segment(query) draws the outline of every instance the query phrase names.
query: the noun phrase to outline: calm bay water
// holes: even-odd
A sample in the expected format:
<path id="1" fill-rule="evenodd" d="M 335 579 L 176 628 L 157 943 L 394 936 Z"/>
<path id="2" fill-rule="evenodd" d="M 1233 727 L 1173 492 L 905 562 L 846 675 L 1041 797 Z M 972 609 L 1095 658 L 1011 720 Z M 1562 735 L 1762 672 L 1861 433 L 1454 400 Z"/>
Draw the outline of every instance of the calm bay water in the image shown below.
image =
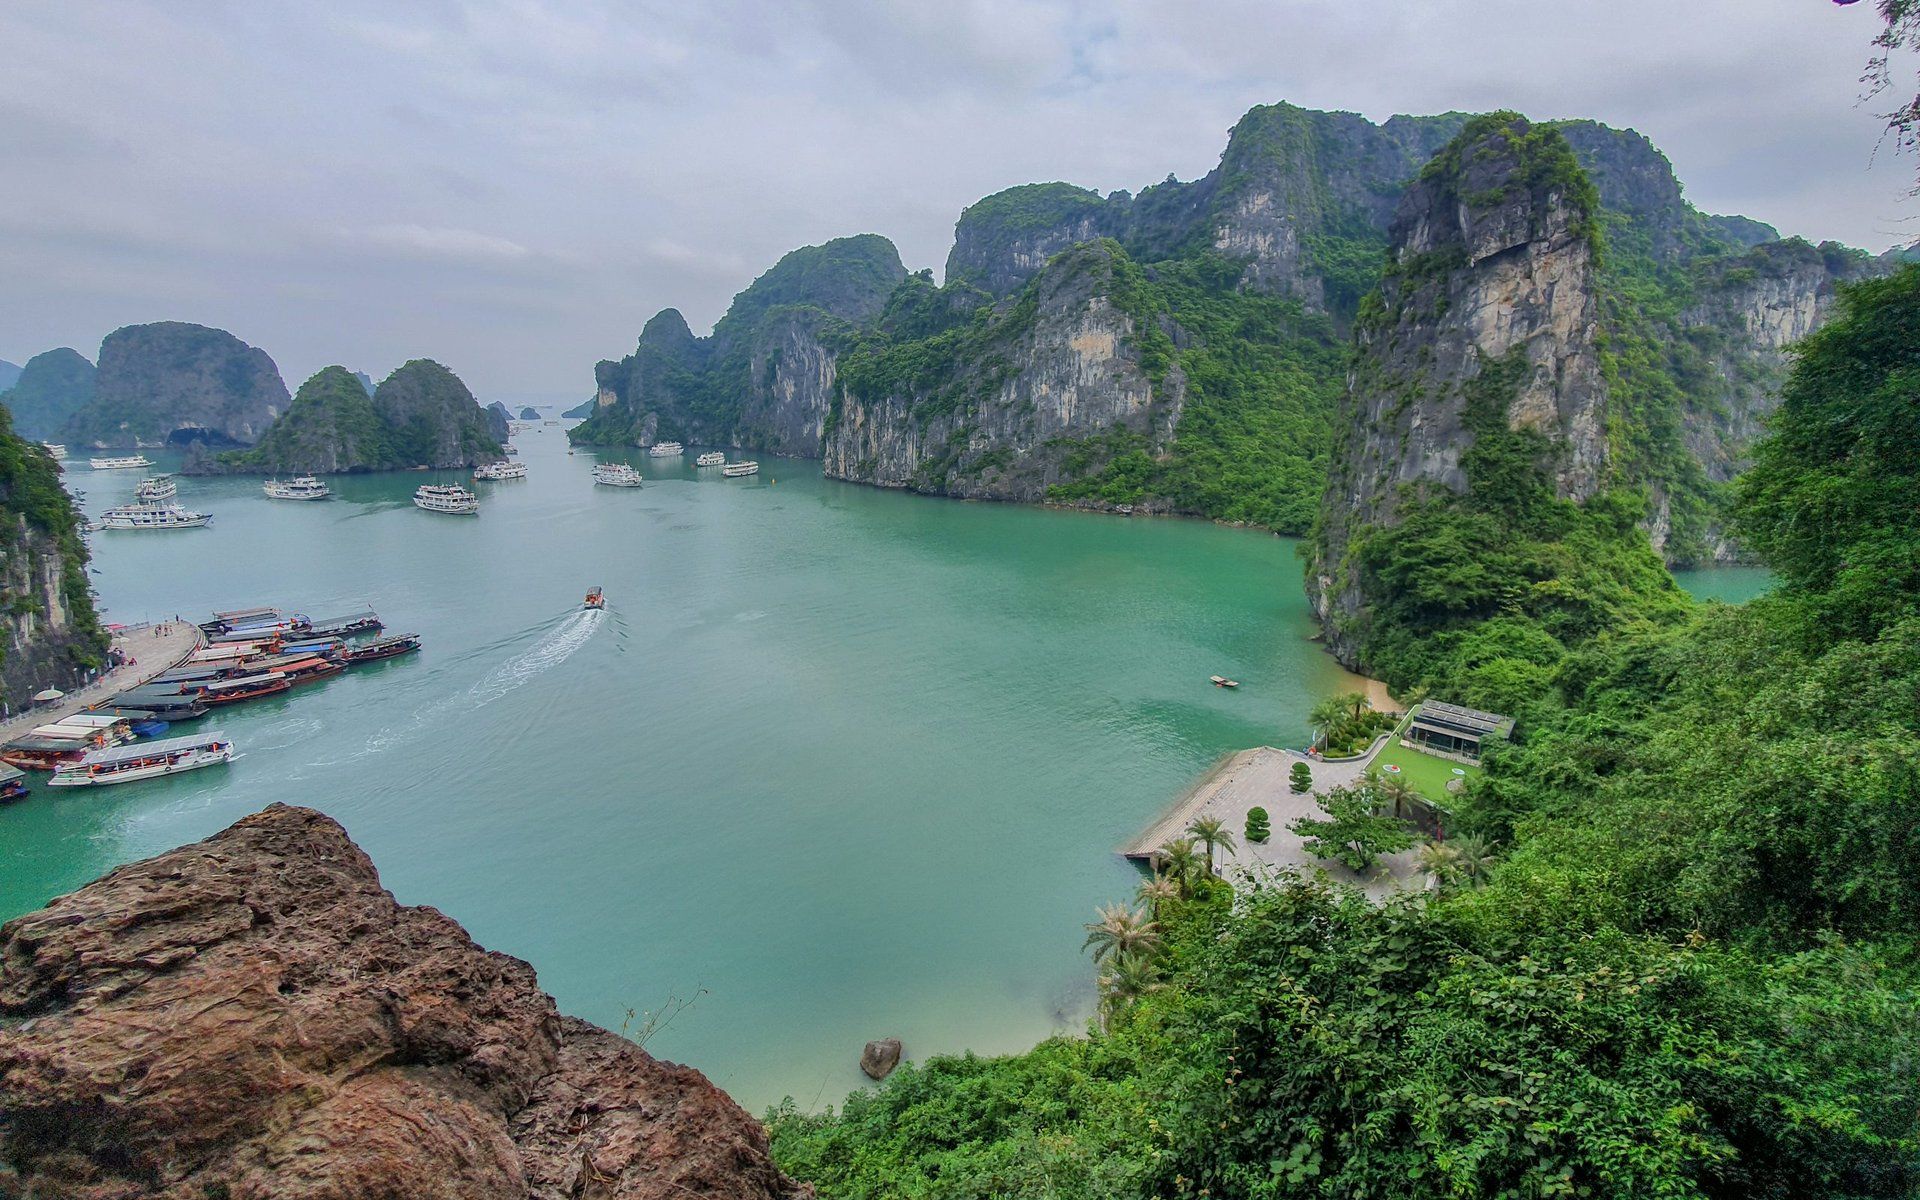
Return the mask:
<path id="1" fill-rule="evenodd" d="M 648 1048 L 701 1068 L 753 1110 L 790 1093 L 804 1105 L 833 1102 L 862 1081 L 853 1063 L 867 1038 L 902 1036 L 909 1053 L 1020 1050 L 1054 1030 L 1081 1028 L 1092 1007 L 1092 973 L 1078 946 L 1094 905 L 1129 894 L 1138 876 L 1111 852 L 1223 752 L 1260 743 L 1301 744 L 1310 706 L 1350 680 L 1313 642 L 1293 542 L 1189 521 L 1135 520 L 914 497 L 821 480 L 816 464 L 766 459 L 756 481 L 633 457 L 649 484 L 636 492 L 593 487 L 589 452 L 570 457 L 558 426 L 518 435 L 530 479 L 485 485 L 479 518 L 435 517 L 410 506 L 420 474 L 343 478 L 330 504 L 270 503 L 250 479 L 182 480 L 181 503 L 217 514 L 202 532 L 94 534 L 96 581 L 110 620 L 128 621 L 274 602 L 321 617 L 371 604 L 396 630 L 422 633 L 426 652 L 207 719 L 245 752 L 231 767 L 121 788 L 35 795 L 0 812 L 0 919 L 31 909 L 123 862 L 206 836 L 275 800 L 320 807 L 348 827 L 402 902 L 441 907 L 488 947 L 529 959 L 564 1010 L 618 1029 L 626 1013 L 692 999 Z M 94 513 L 129 496 L 135 472 L 91 473 L 81 464 L 68 476 Z M 581 613 L 580 595 L 605 584 L 610 610 Z M 1209 686 L 1216 671 L 1244 681 L 1238 693 Z"/>

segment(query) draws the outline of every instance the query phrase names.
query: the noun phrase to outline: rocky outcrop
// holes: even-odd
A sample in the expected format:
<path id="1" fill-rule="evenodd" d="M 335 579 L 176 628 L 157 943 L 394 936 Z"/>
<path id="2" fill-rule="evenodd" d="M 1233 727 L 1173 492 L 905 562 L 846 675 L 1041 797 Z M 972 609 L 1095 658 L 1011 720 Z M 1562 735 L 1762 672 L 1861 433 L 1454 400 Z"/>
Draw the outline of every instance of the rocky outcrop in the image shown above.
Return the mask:
<path id="1" fill-rule="evenodd" d="M 225 331 L 179 321 L 124 327 L 108 335 L 101 345 L 93 399 L 70 419 L 61 439 L 73 445 L 97 447 L 152 446 L 201 442 L 213 445 L 249 445 L 257 441 L 290 401 L 273 359 Z"/>
<path id="2" fill-rule="evenodd" d="M 560 414 L 565 419 L 584 419 L 593 415 L 600 408 L 598 392 L 594 397 L 590 397 L 578 405 Z"/>
<path id="3" fill-rule="evenodd" d="M 483 410 L 489 434 L 495 442 L 504 445 L 511 433 L 511 413 L 502 402 L 496 401 L 487 405 Z"/>
<path id="4" fill-rule="evenodd" d="M 896 1038 L 886 1038 L 868 1042 L 863 1049 L 859 1063 L 861 1071 L 876 1081 L 885 1079 L 899 1064 L 903 1050 L 901 1041 Z"/>
<path id="5" fill-rule="evenodd" d="M 1548 473 L 1559 498 L 1580 501 L 1592 496 L 1608 478 L 1607 394 L 1600 368 L 1600 320 L 1595 255 L 1596 196 L 1560 134 L 1516 118 L 1476 120 L 1424 170 L 1402 201 L 1393 226 L 1393 264 L 1357 330 L 1357 359 L 1327 488 L 1309 587 L 1331 650 L 1348 666 L 1360 667 L 1371 596 L 1350 551 L 1369 531 L 1398 524 L 1404 507 L 1444 493 L 1465 494 L 1469 480 L 1462 461 L 1480 439 L 1502 429 L 1538 434 L 1537 468 Z"/>
<path id="6" fill-rule="evenodd" d="M 542 419 L 540 411 L 532 406 L 523 406 L 518 415 L 518 419 L 522 421 L 534 421 Z"/>
<path id="7" fill-rule="evenodd" d="M 1125 307 L 1125 272 L 1134 268 L 1115 242 L 1081 243 L 1059 257 L 1013 305 L 949 348 L 952 359 L 918 377 L 899 379 L 882 370 L 848 376 L 825 441 L 825 474 L 858 482 L 973 498 L 1038 501 L 1048 488 L 1101 465 L 1117 451 L 1138 447 L 1163 448 L 1180 416 L 1186 384 L 1178 369 L 1150 372 L 1142 352 L 1170 342 L 1169 333 Z"/>
<path id="8" fill-rule="evenodd" d="M 0 394 L 12 388 L 23 372 L 23 367 L 8 360 L 0 359 Z"/>
<path id="9" fill-rule="evenodd" d="M 456 374 L 434 360 L 420 359 L 407 362 L 382 381 L 372 397 L 374 409 L 390 428 L 390 440 L 394 461 L 409 466 L 425 466 L 438 469 L 471 467 L 503 458 L 503 449 L 492 425 L 498 414 L 491 418 Z"/>
<path id="10" fill-rule="evenodd" d="M 707 339 L 695 337 L 678 310 L 664 309 L 647 323 L 632 356 L 596 365 L 596 410 L 569 435 L 580 444 L 646 445 L 665 439 L 705 445 L 752 446 L 769 452 L 817 457 L 833 379 L 831 333 L 872 321 L 907 274 L 891 241 L 870 233 L 793 251 L 741 293 Z"/>
<path id="11" fill-rule="evenodd" d="M 0 400 L 12 413 L 15 430 L 22 436 L 37 440 L 53 440 L 60 436 L 69 421 L 94 398 L 96 372 L 94 365 L 74 349 L 62 347 L 32 357 L 9 390 L 0 396 Z"/>
<path id="12" fill-rule="evenodd" d="M 0 927 L 0 1193 L 103 1200 L 137 1196 L 263 1198 L 404 1196 L 426 1198 L 694 1197 L 769 1198 L 808 1195 L 773 1167 L 761 1128 L 696 1071 L 660 1061 L 610 1033 L 559 1015 L 525 962 L 476 947 L 457 923 L 429 907 L 402 907 L 381 887 L 373 865 L 333 820 L 311 810 L 276 805 L 203 842 L 120 868 L 83 889 Z"/>
<path id="13" fill-rule="evenodd" d="M 17 712 L 43 687 L 69 690 L 103 660 L 108 641 L 98 622 L 87 574 L 88 550 L 80 534 L 81 513 L 60 483 L 60 469 L 39 445 L 12 433 L 10 417 L 0 408 L 0 594 L 7 601 L 0 611 L 0 703 Z"/>

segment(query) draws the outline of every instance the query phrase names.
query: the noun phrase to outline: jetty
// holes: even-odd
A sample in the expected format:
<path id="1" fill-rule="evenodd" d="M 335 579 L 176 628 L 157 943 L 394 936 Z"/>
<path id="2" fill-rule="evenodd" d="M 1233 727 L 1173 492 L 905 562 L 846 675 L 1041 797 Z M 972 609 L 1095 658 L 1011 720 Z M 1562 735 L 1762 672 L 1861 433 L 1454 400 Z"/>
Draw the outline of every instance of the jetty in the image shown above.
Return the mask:
<path id="1" fill-rule="evenodd" d="M 180 666 L 205 645 L 203 632 L 189 621 L 170 621 L 122 629 L 113 634 L 112 648 L 125 656 L 126 662 L 83 686 L 66 693 L 57 703 L 32 705 L 0 723 L 0 744 L 10 741 L 39 726 L 52 723 L 152 681 L 156 676 Z"/>

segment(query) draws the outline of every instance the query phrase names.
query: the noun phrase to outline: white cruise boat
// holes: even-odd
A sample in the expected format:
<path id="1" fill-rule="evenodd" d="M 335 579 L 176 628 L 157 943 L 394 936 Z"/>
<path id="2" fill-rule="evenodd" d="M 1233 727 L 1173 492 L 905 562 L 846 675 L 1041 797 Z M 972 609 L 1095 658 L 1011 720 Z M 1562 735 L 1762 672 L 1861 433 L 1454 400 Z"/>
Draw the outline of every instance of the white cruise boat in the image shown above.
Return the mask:
<path id="1" fill-rule="evenodd" d="M 456 515 L 476 515 L 479 508 L 479 499 L 475 494 L 457 485 L 424 485 L 416 490 L 413 501 L 416 506 L 431 512 Z"/>
<path id="2" fill-rule="evenodd" d="M 95 470 L 136 469 L 149 467 L 154 464 L 143 455 L 89 458 L 89 466 Z"/>
<path id="3" fill-rule="evenodd" d="M 59 787 L 107 785 L 158 777 L 228 762 L 234 757 L 232 743 L 219 733 L 149 741 L 89 752 L 77 761 L 61 765 L 52 775 L 48 785 Z"/>
<path id="4" fill-rule="evenodd" d="M 681 456 L 684 452 L 684 446 L 677 441 L 657 442 L 648 448 L 648 456 L 659 458 Z"/>
<path id="5" fill-rule="evenodd" d="M 137 503 L 108 509 L 102 515 L 98 527 L 110 530 L 166 530 L 202 527 L 210 523 L 212 514 L 185 509 L 177 504 L 161 503 Z"/>
<path id="6" fill-rule="evenodd" d="M 528 466 L 523 462 L 509 461 L 484 464 L 474 470 L 473 477 L 477 480 L 504 480 L 525 478 L 528 474 Z"/>
<path id="7" fill-rule="evenodd" d="M 710 451 L 700 454 L 695 461 L 695 466 L 703 468 L 725 465 L 727 459 L 723 451 Z"/>
<path id="8" fill-rule="evenodd" d="M 621 463 L 603 463 L 593 467 L 592 476 L 595 484 L 616 487 L 636 488 L 642 486 L 642 477 L 632 466 Z"/>
<path id="9" fill-rule="evenodd" d="M 142 504 L 152 504 L 174 499 L 178 494 L 177 484 L 171 474 L 161 474 L 143 480 L 136 488 L 135 501 Z"/>
<path id="10" fill-rule="evenodd" d="M 41 443 L 52 458 L 57 461 L 66 460 L 68 453 L 67 449 L 63 444 L 47 442 Z"/>
<path id="11" fill-rule="evenodd" d="M 723 468 L 723 476 L 730 478 L 742 477 L 757 474 L 759 470 L 759 464 L 751 459 L 727 464 Z"/>
<path id="12" fill-rule="evenodd" d="M 263 491 L 267 497 L 280 500 L 309 501 L 327 500 L 331 495 L 330 485 L 311 475 L 299 475 L 288 481 L 270 480 L 263 484 Z"/>

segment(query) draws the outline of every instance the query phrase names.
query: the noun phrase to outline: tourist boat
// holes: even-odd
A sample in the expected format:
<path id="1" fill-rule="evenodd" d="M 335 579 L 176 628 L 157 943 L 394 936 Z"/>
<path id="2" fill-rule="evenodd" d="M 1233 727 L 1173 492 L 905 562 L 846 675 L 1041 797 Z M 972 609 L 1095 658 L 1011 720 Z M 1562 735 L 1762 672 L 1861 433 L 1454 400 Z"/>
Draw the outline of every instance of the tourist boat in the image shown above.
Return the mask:
<path id="1" fill-rule="evenodd" d="M 49 786 L 87 786 L 123 783 L 183 772 L 228 762 L 234 757 L 232 744 L 219 733 L 166 739 L 88 753 L 80 761 L 64 764 L 56 770 L 49 781 Z"/>
<path id="2" fill-rule="evenodd" d="M 420 636 L 413 634 L 402 634 L 377 639 L 349 648 L 345 651 L 345 661 L 350 665 L 359 665 L 395 657 L 417 651 L 421 648 Z"/>
<path id="3" fill-rule="evenodd" d="M 684 446 L 677 441 L 657 442 L 649 447 L 647 452 L 650 457 L 659 458 L 681 456 L 684 452 Z"/>
<path id="4" fill-rule="evenodd" d="M 616 487 L 637 488 L 642 486 L 642 476 L 630 465 L 619 463 L 598 464 L 593 468 L 592 475 L 595 484 Z"/>
<path id="5" fill-rule="evenodd" d="M 67 448 L 61 443 L 42 442 L 43 446 L 51 457 L 57 461 L 66 459 L 68 452 Z"/>
<path id="6" fill-rule="evenodd" d="M 377 632 L 383 628 L 383 623 L 375 612 L 369 609 L 357 613 L 312 621 L 308 626 L 307 632 L 316 638 L 321 637 L 344 638 L 372 632 Z M 297 648 L 290 645 L 287 649 Z"/>
<path id="7" fill-rule="evenodd" d="M 331 495 L 330 486 L 312 475 L 299 475 L 288 481 L 270 480 L 263 484 L 263 491 L 268 498 L 296 501 L 316 501 L 329 499 Z"/>
<path id="8" fill-rule="evenodd" d="M 178 492 L 177 485 L 171 474 L 160 474 L 143 480 L 136 486 L 135 501 L 141 504 L 156 504 L 175 498 Z"/>
<path id="9" fill-rule="evenodd" d="M 292 683 L 277 671 L 246 675 L 238 678 L 211 681 L 200 692 L 201 701 L 210 706 L 231 704 L 278 694 L 290 690 Z"/>
<path id="10" fill-rule="evenodd" d="M 16 800 L 28 794 L 24 771 L 10 766 L 0 766 L 0 803 Z"/>
<path id="11" fill-rule="evenodd" d="M 695 465 L 702 468 L 725 465 L 727 459 L 723 451 L 710 451 L 700 454 L 695 461 Z"/>
<path id="12" fill-rule="evenodd" d="M 733 478 L 749 476 L 759 473 L 759 466 L 758 461 L 747 460 L 725 464 L 722 469 L 724 477 Z"/>
<path id="13" fill-rule="evenodd" d="M 173 723 L 196 720 L 205 716 L 209 709 L 196 697 L 177 692 L 171 693 L 134 689 L 113 697 L 105 711 L 126 715 L 137 712 L 148 713 L 152 718 Z"/>
<path id="14" fill-rule="evenodd" d="M 476 480 L 503 480 L 525 478 L 528 474 L 528 465 L 522 462 L 501 461 L 485 464 L 475 469 L 473 476 Z"/>
<path id="15" fill-rule="evenodd" d="M 505 454 L 509 456 L 517 456 L 518 452 L 517 448 L 509 442 L 503 448 Z"/>
<path id="16" fill-rule="evenodd" d="M 285 655 L 259 663 L 262 673 L 283 675 L 291 686 L 300 686 L 321 681 L 344 672 L 347 667 L 344 663 L 313 655 Z"/>
<path id="17" fill-rule="evenodd" d="M 13 739 L 0 748 L 0 761 L 18 769 L 51 771 L 66 763 L 77 761 L 96 747 L 88 741 L 68 738 L 46 738 L 30 734 Z"/>
<path id="18" fill-rule="evenodd" d="M 186 509 L 176 504 L 138 503 L 105 510 L 98 524 L 100 528 L 111 530 L 171 530 L 203 527 L 211 522 L 211 514 Z"/>
<path id="19" fill-rule="evenodd" d="M 91 713 L 82 711 L 34 728 L 29 731 L 33 736 L 79 740 L 103 748 L 133 740 L 132 720 L 117 714 Z"/>
<path id="20" fill-rule="evenodd" d="M 454 515 L 476 515 L 479 509 L 479 500 L 475 494 L 457 485 L 424 485 L 416 490 L 413 501 L 416 506 L 426 511 Z"/>
<path id="21" fill-rule="evenodd" d="M 89 466 L 95 470 L 136 469 L 149 467 L 154 464 L 143 455 L 89 458 Z"/>
<path id="22" fill-rule="evenodd" d="M 1238 681 L 1217 675 L 1212 675 L 1209 680 L 1216 686 L 1231 689 L 1240 686 Z"/>
<path id="23" fill-rule="evenodd" d="M 583 609 L 590 610 L 602 610 L 606 606 L 602 587 L 595 586 L 589 590 L 583 603 Z"/>

